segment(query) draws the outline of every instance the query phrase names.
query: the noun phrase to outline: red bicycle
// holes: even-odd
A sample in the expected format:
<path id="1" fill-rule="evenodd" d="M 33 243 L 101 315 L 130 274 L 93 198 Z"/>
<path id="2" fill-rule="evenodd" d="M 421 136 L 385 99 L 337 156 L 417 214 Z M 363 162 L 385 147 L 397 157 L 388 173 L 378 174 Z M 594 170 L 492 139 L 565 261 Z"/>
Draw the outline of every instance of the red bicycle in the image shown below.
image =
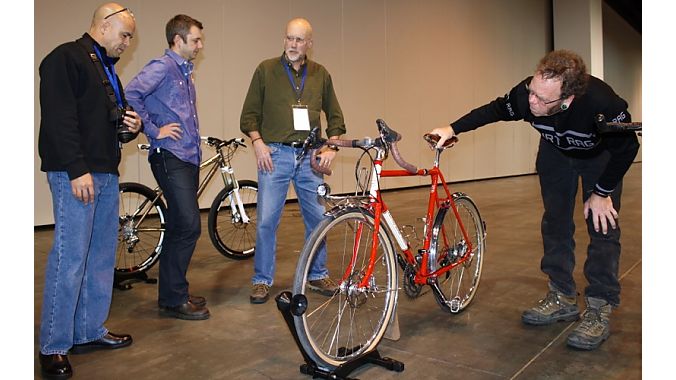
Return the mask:
<path id="1" fill-rule="evenodd" d="M 305 144 L 312 150 L 313 169 L 328 175 L 331 171 L 317 166 L 315 156 L 316 150 L 324 145 L 364 149 L 362 159 L 369 160 L 368 167 L 356 168 L 357 192 L 353 195 L 331 196 L 328 185 L 319 186 L 318 194 L 334 205 L 316 227 L 304 246 L 295 272 L 293 295 L 304 295 L 308 303 L 294 318 L 294 325 L 301 345 L 319 367 L 331 370 L 359 356 L 374 350 L 384 335 L 388 325 L 394 319 L 399 287 L 397 264 L 403 271 L 402 288 L 410 298 L 420 297 L 424 286 L 428 285 L 441 308 L 452 313 L 458 313 L 464 310 L 474 298 L 480 281 L 485 247 L 485 225 L 474 202 L 465 193 L 451 192 L 439 167 L 439 159 L 442 152 L 457 141 L 456 137 L 437 150 L 438 135 L 424 135 L 425 140 L 436 151 L 432 169 L 419 169 L 403 160 L 396 144 L 402 137 L 379 119 L 377 123 L 380 137 L 376 139 L 346 140 L 327 140 L 317 138 L 317 131 L 312 131 Z M 421 248 L 413 252 L 409 241 L 395 221 L 381 194 L 380 177 L 427 176 L 431 181 L 430 192 L 425 215 Z M 316 260 L 324 261 L 332 278 L 338 280 L 339 290 L 330 295 L 313 292 L 308 283 L 308 275 Z M 382 166 L 390 152 L 402 170 L 383 170 Z"/>

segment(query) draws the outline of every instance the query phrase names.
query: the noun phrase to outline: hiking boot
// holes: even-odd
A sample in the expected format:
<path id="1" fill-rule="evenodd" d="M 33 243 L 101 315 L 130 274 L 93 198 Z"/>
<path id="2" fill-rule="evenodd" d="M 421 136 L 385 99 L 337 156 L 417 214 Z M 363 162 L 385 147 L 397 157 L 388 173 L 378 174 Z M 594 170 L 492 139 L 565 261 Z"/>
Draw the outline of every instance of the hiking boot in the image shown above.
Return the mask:
<path id="1" fill-rule="evenodd" d="M 250 302 L 253 304 L 260 304 L 264 303 L 268 300 L 269 294 L 270 286 L 262 283 L 258 283 L 252 285 L 252 291 L 250 297 Z"/>
<path id="2" fill-rule="evenodd" d="M 575 297 L 567 297 L 562 293 L 554 289 L 550 290 L 544 299 L 539 300 L 537 305 L 530 309 L 522 312 L 522 322 L 529 325 L 546 325 L 562 321 L 574 321 L 579 319 L 579 311 Z"/>
<path id="3" fill-rule="evenodd" d="M 316 280 L 312 280 L 308 282 L 308 288 L 325 296 L 331 297 L 339 292 L 339 287 L 334 281 L 327 277 L 327 278 L 320 279 Z"/>
<path id="4" fill-rule="evenodd" d="M 572 347 L 584 350 L 593 350 L 599 347 L 610 335 L 609 318 L 613 307 L 606 301 L 602 299 L 586 297 L 587 308 L 584 313 L 581 321 L 567 338 L 567 344 Z"/>

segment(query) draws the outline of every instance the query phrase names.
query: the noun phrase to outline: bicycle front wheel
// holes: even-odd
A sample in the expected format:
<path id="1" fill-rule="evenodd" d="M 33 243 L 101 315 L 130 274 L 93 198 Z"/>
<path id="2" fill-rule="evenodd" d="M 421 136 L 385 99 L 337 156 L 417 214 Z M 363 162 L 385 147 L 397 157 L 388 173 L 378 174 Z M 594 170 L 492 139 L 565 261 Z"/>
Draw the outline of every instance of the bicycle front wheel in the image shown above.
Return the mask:
<path id="1" fill-rule="evenodd" d="M 321 221 L 306 242 L 300 257 L 295 274 L 293 291 L 294 295 L 301 294 L 307 298 L 307 309 L 303 314 L 294 318 L 295 327 L 301 344 L 305 350 L 320 367 L 333 369 L 351 359 L 376 348 L 383 336 L 396 306 L 397 294 L 397 271 L 393 246 L 383 226 L 379 229 L 377 245 L 373 253 L 374 218 L 367 210 L 351 208 L 343 210 Z M 315 264 L 319 269 L 315 271 L 321 273 L 323 262 L 329 274 L 339 284 L 339 291 L 331 296 L 324 295 L 311 290 L 308 283 Z"/>
<path id="2" fill-rule="evenodd" d="M 430 260 L 429 263 L 431 272 L 449 265 L 465 260 L 454 268 L 438 276 L 436 281 L 441 294 L 435 294 L 438 301 L 442 308 L 453 313 L 461 312 L 469 305 L 476 295 L 481 276 L 485 245 L 485 225 L 474 202 L 466 195 L 462 193 L 454 193 L 453 197 L 457 213 L 457 218 L 452 209 L 447 210 L 446 215 L 436 219 L 433 231 L 433 243 L 436 243 L 437 260 Z M 463 233 L 463 228 L 466 232 L 466 239 Z"/>
<path id="3" fill-rule="evenodd" d="M 253 256 L 255 252 L 256 235 L 257 201 L 258 186 L 255 181 L 245 180 L 239 182 L 239 195 L 244 213 L 248 219 L 246 222 L 238 203 L 234 188 L 229 186 L 221 190 L 214 200 L 211 206 L 208 219 L 208 230 L 211 241 L 220 253 L 229 258 L 237 260 L 247 259 Z"/>
<path id="4" fill-rule="evenodd" d="M 119 216 L 118 245 L 116 257 L 115 271 L 121 274 L 129 274 L 147 271 L 156 263 L 160 255 L 165 234 L 165 224 L 166 208 L 162 200 L 156 192 L 144 185 L 137 183 L 120 183 L 119 188 Z"/>

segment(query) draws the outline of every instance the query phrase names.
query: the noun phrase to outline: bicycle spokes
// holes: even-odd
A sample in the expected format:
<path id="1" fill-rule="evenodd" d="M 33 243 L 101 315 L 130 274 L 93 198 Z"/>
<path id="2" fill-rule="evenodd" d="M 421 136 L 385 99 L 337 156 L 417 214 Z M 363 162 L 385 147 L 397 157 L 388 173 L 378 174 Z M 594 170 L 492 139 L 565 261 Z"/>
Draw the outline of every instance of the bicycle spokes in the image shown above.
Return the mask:
<path id="1" fill-rule="evenodd" d="M 305 247 L 301 255 L 294 284 L 294 292 L 304 294 L 308 300 L 306 313 L 295 321 L 301 342 L 308 347 L 307 351 L 315 353 L 319 362 L 334 366 L 370 350 L 381 338 L 394 309 L 397 294 L 396 279 L 396 264 L 392 246 L 384 231 L 380 230 L 375 255 L 372 256 L 375 229 L 372 218 L 368 217 L 368 212 L 345 208 L 331 217 L 326 218 L 317 226 L 308 240 L 315 243 Z M 307 284 L 315 260 L 325 260 L 325 266 L 329 273 L 338 277 L 339 292 L 329 297 L 308 289 Z"/>

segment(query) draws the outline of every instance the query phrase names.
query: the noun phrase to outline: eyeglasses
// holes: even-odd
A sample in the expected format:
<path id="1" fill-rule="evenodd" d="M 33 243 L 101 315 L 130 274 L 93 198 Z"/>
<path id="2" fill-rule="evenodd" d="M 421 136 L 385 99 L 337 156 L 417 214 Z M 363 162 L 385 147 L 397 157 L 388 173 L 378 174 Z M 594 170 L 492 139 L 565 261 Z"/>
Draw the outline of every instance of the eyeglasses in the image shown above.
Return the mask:
<path id="1" fill-rule="evenodd" d="M 304 45 L 307 41 L 307 40 L 302 38 L 290 36 L 286 35 L 285 39 L 288 43 L 292 43 L 295 42 L 299 45 Z"/>
<path id="2" fill-rule="evenodd" d="M 565 98 L 561 97 L 557 99 L 548 101 L 544 99 L 531 90 L 529 88 L 529 83 L 526 83 L 525 86 L 529 96 L 534 96 L 540 104 L 547 105 L 561 100 Z"/>
<path id="3" fill-rule="evenodd" d="M 104 17 L 104 21 L 105 20 L 117 14 L 121 13 L 125 11 L 128 11 L 133 17 L 133 15 L 132 11 L 128 8 L 125 7 L 108 15 Z"/>

